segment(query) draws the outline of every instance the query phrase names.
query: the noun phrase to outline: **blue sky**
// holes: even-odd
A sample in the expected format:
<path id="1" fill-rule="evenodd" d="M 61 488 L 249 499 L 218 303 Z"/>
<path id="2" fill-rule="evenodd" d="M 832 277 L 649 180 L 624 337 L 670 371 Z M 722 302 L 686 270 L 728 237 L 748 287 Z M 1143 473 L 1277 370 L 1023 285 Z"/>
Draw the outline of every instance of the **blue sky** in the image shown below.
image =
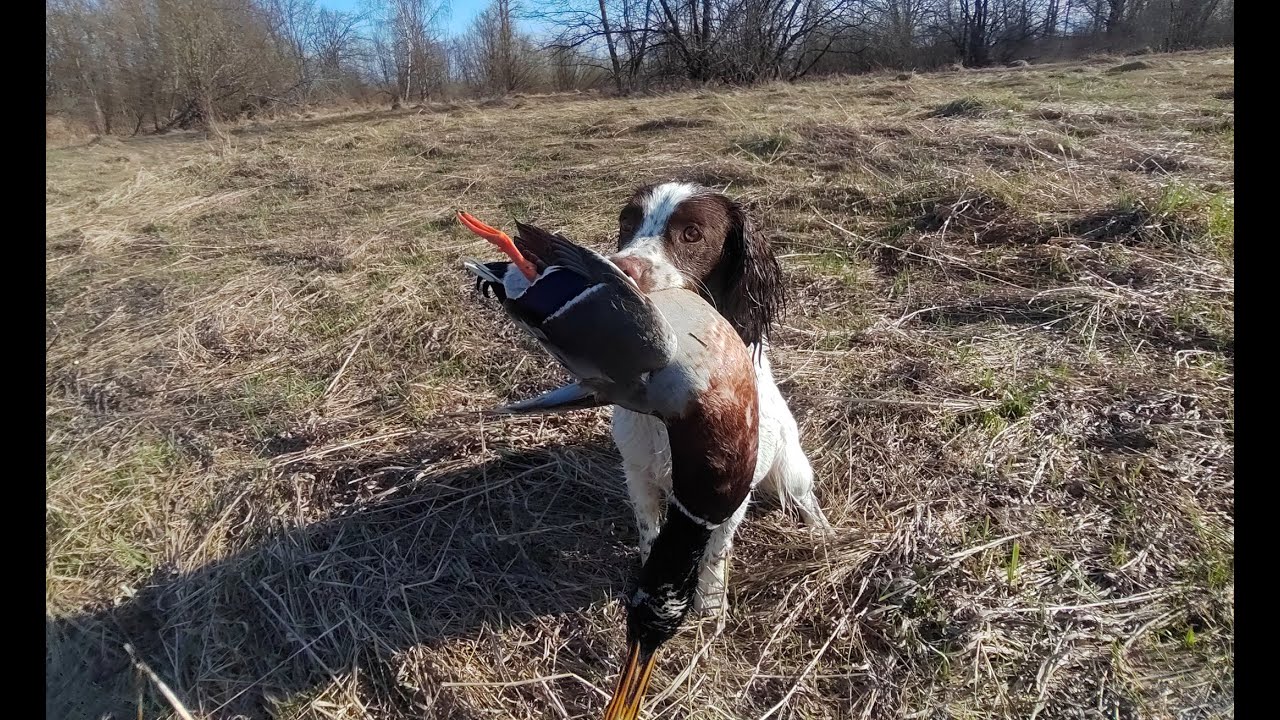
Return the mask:
<path id="1" fill-rule="evenodd" d="M 445 27 L 449 35 L 456 35 L 465 32 L 475 17 L 485 8 L 490 0 L 450 0 L 451 13 Z M 360 0 L 318 0 L 319 6 L 331 9 L 348 11 L 359 8 Z"/>

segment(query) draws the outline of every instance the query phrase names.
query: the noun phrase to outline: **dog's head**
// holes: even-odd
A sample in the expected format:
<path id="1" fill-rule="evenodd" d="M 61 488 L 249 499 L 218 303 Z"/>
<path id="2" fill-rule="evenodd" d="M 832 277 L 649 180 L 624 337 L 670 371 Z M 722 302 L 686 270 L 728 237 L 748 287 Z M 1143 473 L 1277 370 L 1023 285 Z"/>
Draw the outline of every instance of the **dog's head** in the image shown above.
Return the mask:
<path id="1" fill-rule="evenodd" d="M 759 346 L 783 306 L 783 289 L 778 262 L 767 240 L 755 232 L 747 210 L 723 194 L 697 185 L 672 182 L 638 188 L 619 215 L 618 252 L 610 258 L 646 292 L 676 287 L 699 291 L 729 321 L 747 345 Z"/>

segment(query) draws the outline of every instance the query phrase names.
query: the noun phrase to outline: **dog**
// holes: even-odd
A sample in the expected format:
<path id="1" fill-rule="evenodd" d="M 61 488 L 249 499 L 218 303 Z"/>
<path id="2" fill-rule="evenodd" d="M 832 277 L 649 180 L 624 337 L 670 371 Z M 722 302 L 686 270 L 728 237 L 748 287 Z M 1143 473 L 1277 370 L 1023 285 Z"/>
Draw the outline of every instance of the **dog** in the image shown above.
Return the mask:
<path id="1" fill-rule="evenodd" d="M 609 258 L 646 293 L 677 286 L 697 291 L 725 317 L 751 351 L 755 367 L 760 414 L 758 458 L 752 488 L 762 483 L 785 507 L 794 503 L 806 525 L 824 531 L 831 528 L 814 494 L 814 472 L 800 444 L 798 426 L 774 380 L 767 356 L 769 329 L 784 308 L 782 276 L 776 256 L 766 238 L 756 232 L 747 210 L 724 194 L 696 184 L 669 182 L 638 188 L 619 213 L 617 252 Z M 625 476 L 638 527 L 641 561 L 646 561 L 658 534 L 665 500 L 671 486 L 671 462 L 666 428 L 658 419 L 615 407 L 610 430 L 622 457 Z M 749 497 L 729 520 L 717 528 L 703 558 L 696 609 L 717 615 L 722 629 L 728 606 L 724 583 L 734 533 L 746 513 Z"/>

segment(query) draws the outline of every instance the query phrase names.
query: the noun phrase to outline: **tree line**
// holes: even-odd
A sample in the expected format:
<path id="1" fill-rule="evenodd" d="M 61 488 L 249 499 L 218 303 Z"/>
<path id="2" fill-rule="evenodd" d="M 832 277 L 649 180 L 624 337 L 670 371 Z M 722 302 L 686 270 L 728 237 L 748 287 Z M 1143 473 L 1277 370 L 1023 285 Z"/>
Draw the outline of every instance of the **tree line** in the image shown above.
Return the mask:
<path id="1" fill-rule="evenodd" d="M 1234 0 L 556 0 L 523 6 L 516 0 L 493 0 L 463 34 L 447 35 L 448 0 L 366 0 L 350 12 L 329 9 L 312 0 L 46 0 L 46 112 L 87 123 L 97 133 L 139 133 L 200 126 L 217 134 L 219 122 L 239 117 L 341 102 L 401 106 L 454 97 L 601 89 L 624 94 L 705 82 L 739 84 L 881 69 L 929 69 L 956 63 L 974 67 L 1013 62 L 1064 59 L 1094 52 L 1169 51 L 1234 43 Z"/>

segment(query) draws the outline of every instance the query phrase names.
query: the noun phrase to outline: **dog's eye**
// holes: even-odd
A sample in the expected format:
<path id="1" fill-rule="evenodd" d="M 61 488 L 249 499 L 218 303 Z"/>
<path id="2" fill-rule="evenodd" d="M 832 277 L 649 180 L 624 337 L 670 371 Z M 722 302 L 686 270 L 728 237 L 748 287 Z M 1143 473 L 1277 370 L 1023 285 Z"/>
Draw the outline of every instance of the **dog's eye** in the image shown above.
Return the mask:
<path id="1" fill-rule="evenodd" d="M 682 241 L 691 243 L 700 241 L 702 238 L 701 230 L 695 225 L 690 224 L 685 227 L 682 232 Z"/>
<path id="2" fill-rule="evenodd" d="M 630 233 L 634 230 L 635 226 L 634 220 L 627 218 L 622 218 L 619 222 L 619 229 L 622 234 Z"/>

